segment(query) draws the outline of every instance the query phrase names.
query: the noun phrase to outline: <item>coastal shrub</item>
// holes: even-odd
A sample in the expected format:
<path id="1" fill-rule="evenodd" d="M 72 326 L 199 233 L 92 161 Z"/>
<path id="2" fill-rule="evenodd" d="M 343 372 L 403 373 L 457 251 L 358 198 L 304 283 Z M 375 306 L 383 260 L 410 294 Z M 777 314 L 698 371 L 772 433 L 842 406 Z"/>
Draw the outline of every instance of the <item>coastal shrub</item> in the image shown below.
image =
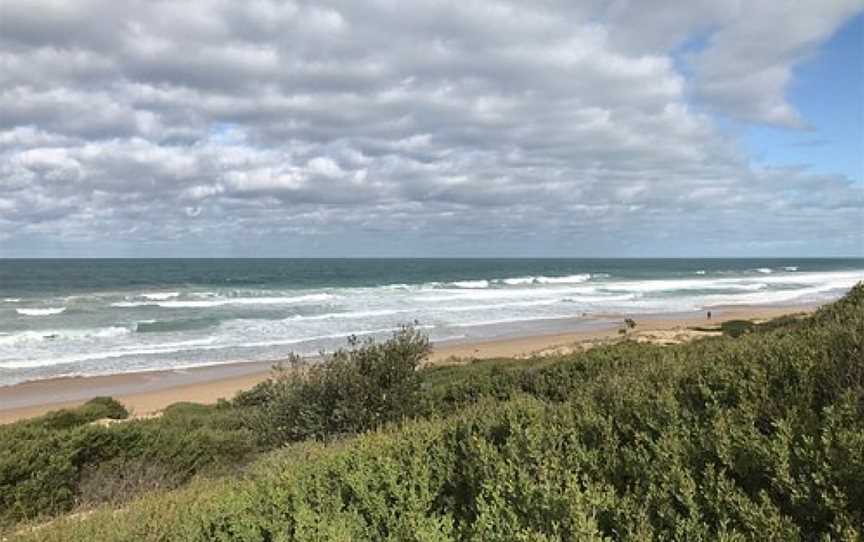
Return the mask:
<path id="1" fill-rule="evenodd" d="M 301 443 L 256 464 L 245 480 L 149 498 L 118 515 L 105 511 L 82 521 L 64 522 L 40 534 L 40 540 L 467 540 L 760 540 L 859 539 L 861 503 L 831 484 L 843 475 L 837 468 L 808 456 L 827 447 L 814 439 L 805 447 L 785 430 L 770 439 L 751 431 L 730 413 L 694 432 L 670 395 L 631 402 L 642 421 L 618 424 L 618 407 L 604 411 L 600 405 L 548 404 L 526 396 L 506 402 L 482 401 L 449 418 L 416 422 L 329 445 Z M 840 416 L 829 422 L 820 438 L 832 434 L 837 424 L 861 435 L 861 423 Z M 718 448 L 729 452 L 705 464 L 700 458 Z M 857 473 L 861 460 L 851 456 L 850 468 Z"/>
<path id="2" fill-rule="evenodd" d="M 111 416 L 115 419 L 126 411 L 111 399 L 97 399 L 80 407 L 0 427 L 0 527 L 22 520 L 48 516 L 66 511 L 78 504 L 91 504 L 107 500 L 117 502 L 128 500 L 141 491 L 158 488 L 174 488 L 203 473 L 218 473 L 249 460 L 255 451 L 254 436 L 242 424 L 239 412 L 221 412 L 212 407 L 179 404 L 169 408 L 160 419 L 127 421 L 106 426 L 93 425 L 86 422 Z"/>
<path id="3" fill-rule="evenodd" d="M 78 407 L 69 409 L 61 409 L 17 423 L 33 427 L 39 426 L 48 429 L 67 429 L 86 424 L 101 419 L 111 419 L 118 420 L 127 418 L 129 414 L 127 410 L 122 404 L 110 397 L 95 397 Z"/>
<path id="4" fill-rule="evenodd" d="M 737 338 L 717 337 L 668 348 L 627 342 L 582 353 L 526 361 L 502 360 L 420 370 L 420 410 L 428 419 L 393 422 L 356 437 L 297 443 L 263 457 L 238 478 L 196 483 L 181 491 L 156 493 L 117 512 L 106 508 L 85 519 L 67 519 L 19 537 L 24 540 L 239 540 L 793 540 L 860 540 L 864 523 L 864 285 L 858 285 L 842 300 L 816 312 L 813 316 L 774 327 L 758 328 Z"/>
<path id="5" fill-rule="evenodd" d="M 271 446 L 307 439 L 322 439 L 369 430 L 388 422 L 414 415 L 419 402 L 420 382 L 418 368 L 429 352 L 429 342 L 426 336 L 411 327 L 404 327 L 383 342 L 361 341 L 355 337 L 349 338 L 349 347 L 325 356 L 320 363 L 306 364 L 298 356 L 291 359 L 288 366 L 277 368 L 273 377 L 237 398 L 238 405 L 255 405 L 247 417 L 247 422 L 263 445 Z"/>

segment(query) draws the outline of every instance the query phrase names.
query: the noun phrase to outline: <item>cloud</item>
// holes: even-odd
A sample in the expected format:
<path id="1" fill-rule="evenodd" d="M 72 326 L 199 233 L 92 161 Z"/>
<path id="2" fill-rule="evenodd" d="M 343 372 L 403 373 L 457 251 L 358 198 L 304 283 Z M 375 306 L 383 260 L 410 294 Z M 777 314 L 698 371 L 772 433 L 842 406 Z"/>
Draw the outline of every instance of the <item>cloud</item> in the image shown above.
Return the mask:
<path id="1" fill-rule="evenodd" d="M 829 246 L 831 251 L 860 251 L 862 199 L 860 184 L 799 169 L 756 169 L 731 136 L 719 129 L 713 112 L 745 120 L 793 126 L 804 123 L 782 96 L 795 63 L 813 52 L 857 7 L 842 0 L 791 10 L 782 3 L 700 2 L 647 7 L 645 2 L 415 2 L 409 7 L 398 2 L 142 1 L 124 3 L 88 0 L 71 7 L 65 2 L 4 2 L 0 8 L 0 252 L 22 253 L 35 246 L 106 247 L 146 244 L 156 251 L 235 253 L 254 247 L 269 254 L 329 252 L 476 254 L 480 238 L 483 253 L 602 253 L 618 250 L 675 250 L 713 240 L 720 252 L 786 241 L 785 247 Z M 701 47 L 687 46 L 701 36 Z"/>
<path id="2" fill-rule="evenodd" d="M 695 55 L 693 61 L 696 67 L 697 91 L 701 97 L 723 112 L 740 118 L 793 127 L 803 126 L 805 122 L 783 96 L 791 79 L 794 65 L 814 54 L 818 46 L 834 33 L 841 24 L 863 8 L 859 0 L 841 0 L 811 3 L 771 2 L 762 0 L 752 2 L 744 2 L 731 21 L 712 34 L 705 49 Z"/>

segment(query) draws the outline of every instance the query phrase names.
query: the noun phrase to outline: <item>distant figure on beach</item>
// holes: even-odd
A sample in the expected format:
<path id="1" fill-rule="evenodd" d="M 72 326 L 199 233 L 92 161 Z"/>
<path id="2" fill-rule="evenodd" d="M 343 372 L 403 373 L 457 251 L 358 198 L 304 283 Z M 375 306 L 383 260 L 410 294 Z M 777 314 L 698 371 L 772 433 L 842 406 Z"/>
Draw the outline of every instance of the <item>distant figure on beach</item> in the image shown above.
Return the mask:
<path id="1" fill-rule="evenodd" d="M 711 320 L 712 315 L 711 311 L 707 311 L 707 319 L 710 320 Z"/>

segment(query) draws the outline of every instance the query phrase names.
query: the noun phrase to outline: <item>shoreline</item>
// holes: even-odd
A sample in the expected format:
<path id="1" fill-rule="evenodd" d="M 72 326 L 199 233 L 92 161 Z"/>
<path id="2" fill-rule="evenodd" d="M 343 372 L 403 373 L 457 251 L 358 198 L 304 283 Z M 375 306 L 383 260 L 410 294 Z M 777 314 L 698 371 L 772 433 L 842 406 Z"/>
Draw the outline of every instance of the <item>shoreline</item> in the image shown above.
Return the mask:
<path id="1" fill-rule="evenodd" d="M 110 395 L 128 407 L 132 417 L 152 416 L 175 402 L 215 403 L 220 398 L 231 399 L 239 390 L 248 389 L 268 377 L 274 361 L 228 363 L 188 368 L 94 376 L 61 377 L 31 381 L 0 387 L 0 424 L 9 423 L 59 409 L 77 406 L 96 396 Z M 608 318 L 610 323 L 598 322 L 588 328 L 556 333 L 513 336 L 474 342 L 450 342 L 434 345 L 427 364 L 432 365 L 467 359 L 485 359 L 503 357 L 524 357 L 568 349 L 618 337 L 619 322 L 624 315 L 597 315 L 602 319 Z M 764 305 L 712 306 L 713 318 L 707 322 L 704 313 L 637 315 L 637 333 L 648 336 L 651 332 L 677 330 L 683 331 L 692 326 L 716 325 L 728 320 L 741 319 L 751 320 L 768 319 L 790 314 L 810 313 L 820 305 L 790 306 Z"/>

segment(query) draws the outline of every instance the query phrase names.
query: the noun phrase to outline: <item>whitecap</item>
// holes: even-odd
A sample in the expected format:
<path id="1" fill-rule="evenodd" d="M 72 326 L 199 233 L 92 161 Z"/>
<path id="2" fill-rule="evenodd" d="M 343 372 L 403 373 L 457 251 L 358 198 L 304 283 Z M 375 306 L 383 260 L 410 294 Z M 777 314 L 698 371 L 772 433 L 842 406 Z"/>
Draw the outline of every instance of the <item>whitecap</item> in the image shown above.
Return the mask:
<path id="1" fill-rule="evenodd" d="M 18 303 L 22 300 L 19 298 L 6 298 L 2 300 L 7 303 Z"/>
<path id="2" fill-rule="evenodd" d="M 208 300 L 151 301 L 143 302 L 120 302 L 112 303 L 111 306 L 121 308 L 128 308 L 154 306 L 165 308 L 209 308 L 227 305 L 273 305 L 307 303 L 313 303 L 331 300 L 337 297 L 331 294 L 321 293 L 297 296 L 263 297 L 224 298 Z"/>
<path id="3" fill-rule="evenodd" d="M 584 274 L 579 274 L 563 276 L 528 276 L 507 278 L 494 281 L 509 285 L 515 286 L 520 285 L 543 284 L 576 284 L 585 282 L 591 279 L 591 275 L 586 273 Z"/>
<path id="4" fill-rule="evenodd" d="M 587 273 L 579 274 L 557 277 L 540 276 L 535 279 L 538 284 L 576 284 L 585 282 L 591 279 L 591 275 Z"/>
<path id="5" fill-rule="evenodd" d="M 758 268 L 754 270 L 757 271 L 757 272 L 765 274 L 769 274 L 773 273 L 773 270 L 770 268 L 766 268 L 762 267 L 764 268 Z"/>
<path id="6" fill-rule="evenodd" d="M 695 273 L 695 274 L 700 275 L 705 275 L 706 273 L 706 271 L 704 270 L 697 270 Z"/>
<path id="7" fill-rule="evenodd" d="M 784 269 L 786 271 L 795 272 L 793 271 L 798 271 L 799 268 L 796 266 L 785 266 Z"/>
<path id="8" fill-rule="evenodd" d="M 163 301 L 181 296 L 179 292 L 154 292 L 152 293 L 142 293 L 140 296 L 146 299 L 158 301 Z"/>
<path id="9" fill-rule="evenodd" d="M 19 315 L 30 316 L 46 316 L 55 315 L 63 313 L 66 309 L 65 307 L 61 307 L 57 308 L 52 307 L 50 308 L 19 308 L 15 310 Z"/>
<path id="10" fill-rule="evenodd" d="M 379 316 L 387 316 L 409 312 L 413 312 L 413 309 L 384 309 L 381 310 L 350 311 L 320 314 L 308 316 L 300 315 L 294 315 L 283 320 L 286 321 L 312 321 L 321 320 L 342 319 L 365 318 Z"/>
<path id="11" fill-rule="evenodd" d="M 48 341 L 80 340 L 94 338 L 105 338 L 116 337 L 128 334 L 131 332 L 129 328 L 118 326 L 108 326 L 110 327 L 87 329 L 68 329 L 36 331 L 32 330 L 11 333 L 0 336 L 0 345 L 5 346 Z"/>
<path id="12" fill-rule="evenodd" d="M 536 277 L 530 276 L 525 277 L 521 277 L 507 278 L 501 280 L 502 283 L 509 285 L 521 285 L 532 284 L 536 283 Z"/>
<path id="13" fill-rule="evenodd" d="M 484 279 L 485 280 L 477 280 L 455 281 L 447 284 L 450 286 L 458 288 L 473 289 L 481 289 L 488 288 L 490 284 L 489 281 Z"/>

